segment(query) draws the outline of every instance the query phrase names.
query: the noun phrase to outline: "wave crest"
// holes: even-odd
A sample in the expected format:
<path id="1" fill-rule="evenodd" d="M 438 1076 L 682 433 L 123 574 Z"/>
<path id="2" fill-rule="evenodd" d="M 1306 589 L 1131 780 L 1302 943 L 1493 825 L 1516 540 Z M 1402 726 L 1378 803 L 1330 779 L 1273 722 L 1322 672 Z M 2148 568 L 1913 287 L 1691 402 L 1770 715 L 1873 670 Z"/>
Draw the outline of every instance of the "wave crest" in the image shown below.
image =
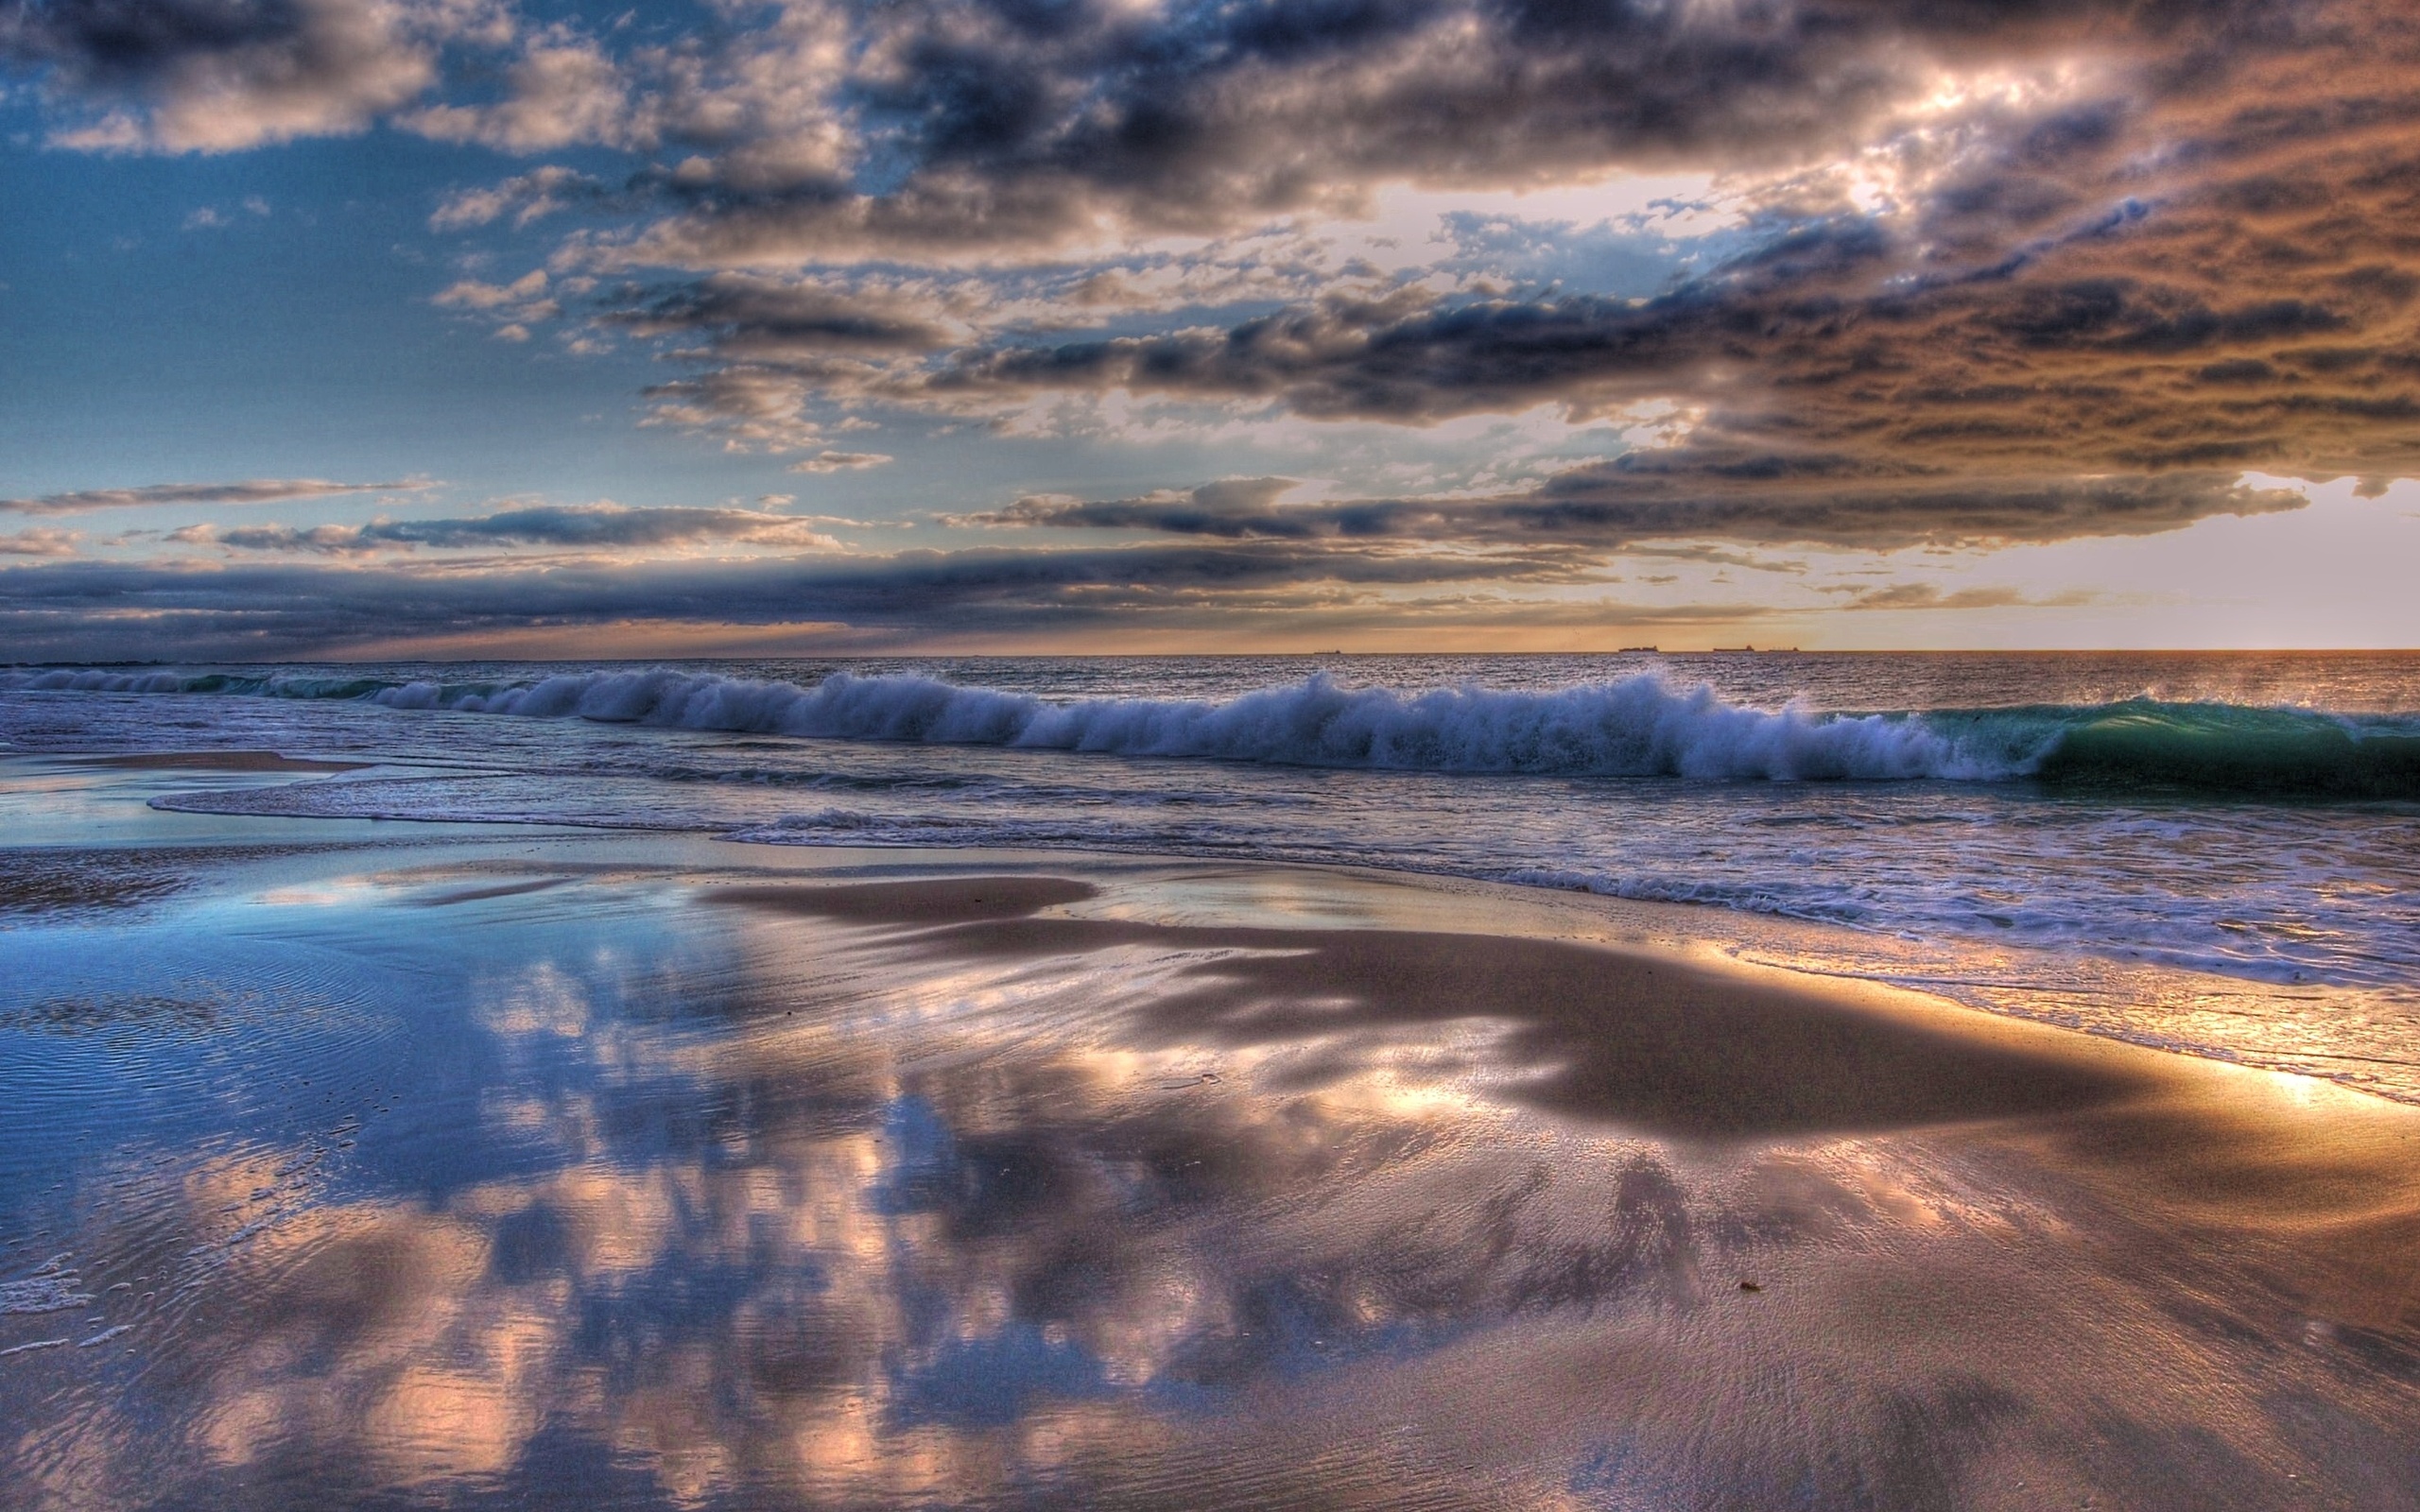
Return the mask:
<path id="1" fill-rule="evenodd" d="M 51 670 L 0 675 L 0 687 L 121 693 L 184 693 L 367 701 L 392 708 L 631 723 L 687 730 L 826 739 L 960 745 L 1385 771 L 1775 781 L 1999 781 L 2025 777 L 2072 788 L 2171 788 L 2248 795 L 2420 799 L 2420 720 L 2138 699 L 2104 705 L 1860 713 L 1819 713 L 1797 701 L 1771 711 L 1727 702 L 1706 684 L 1680 688 L 1651 675 L 1535 692 L 1465 686 L 1415 693 L 1345 685 L 1323 674 L 1222 701 L 1123 697 L 1062 701 L 910 674 L 861 676 L 837 671 L 812 686 L 661 668 L 566 672 L 532 680 L 457 683 L 293 673 Z"/>
<path id="2" fill-rule="evenodd" d="M 1533 694 L 1457 687 L 1412 695 L 1342 685 L 1323 675 L 1221 702 L 1116 697 L 1063 702 L 911 675 L 861 677 L 838 672 L 812 687 L 661 670 L 559 675 L 527 686 L 484 691 L 416 682 L 370 694 L 372 700 L 400 708 L 436 708 L 815 738 L 962 745 L 1378 770 L 1772 780 L 1981 778 L 2003 774 L 1970 758 L 1920 720 L 1900 715 L 1827 716 L 1794 705 L 1770 713 L 1727 703 L 1706 686 L 1678 690 L 1649 676 Z"/>

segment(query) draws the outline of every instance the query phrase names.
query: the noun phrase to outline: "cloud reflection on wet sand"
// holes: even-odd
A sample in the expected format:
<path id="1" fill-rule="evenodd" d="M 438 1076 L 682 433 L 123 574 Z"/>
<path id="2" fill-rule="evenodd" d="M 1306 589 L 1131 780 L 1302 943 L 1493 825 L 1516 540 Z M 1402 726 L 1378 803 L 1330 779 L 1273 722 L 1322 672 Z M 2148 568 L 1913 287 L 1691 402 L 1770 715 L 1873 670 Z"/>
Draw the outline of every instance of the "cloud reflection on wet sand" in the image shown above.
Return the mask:
<path id="1" fill-rule="evenodd" d="M 1495 935 L 1476 903 L 1470 931 L 1279 927 L 1270 916 L 1156 920 L 1149 885 L 1053 874 L 838 889 L 561 869 L 559 887 L 523 892 L 509 870 L 401 876 L 267 926 L 356 956 L 366 982 L 399 940 L 444 963 L 404 1010 L 429 1056 L 390 1049 L 398 1117 L 298 1187 L 291 1148 L 135 1135 L 112 1159 L 178 1175 L 81 1211 L 72 1242 L 93 1277 L 165 1269 L 202 1235 L 225 1255 L 189 1310 L 130 1333 L 130 1355 L 51 1349 L 0 1361 L 0 1462 L 26 1504 L 326 1505 L 331 1500 L 618 1505 L 930 1504 L 1553 1506 L 2276 1505 L 2304 1491 L 2341 1505 L 2404 1506 L 2420 1476 L 2418 1116 L 2348 1092 L 1884 998 L 1810 993 L 1669 960 Z M 263 1027 L 240 1053 L 274 1059 L 280 1040 Z"/>

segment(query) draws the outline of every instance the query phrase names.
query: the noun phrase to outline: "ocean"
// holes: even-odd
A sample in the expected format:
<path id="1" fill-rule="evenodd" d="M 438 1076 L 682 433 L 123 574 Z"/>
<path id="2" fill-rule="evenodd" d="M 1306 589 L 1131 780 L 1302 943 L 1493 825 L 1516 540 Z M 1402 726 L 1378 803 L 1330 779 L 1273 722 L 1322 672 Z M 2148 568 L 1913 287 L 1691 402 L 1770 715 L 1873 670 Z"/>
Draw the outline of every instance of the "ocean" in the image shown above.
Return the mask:
<path id="1" fill-rule="evenodd" d="M 2420 654 L 1770 654 L 893 659 L 0 669 L 0 755 L 26 759 L 164 750 L 263 750 L 370 764 L 334 775 L 251 774 L 170 780 L 151 806 L 195 814 L 554 824 L 697 833 L 776 845 L 1055 850 L 1278 861 L 1431 874 L 1695 906 L 1734 954 L 1923 988 L 1979 1006 L 2190 1053 L 2324 1076 L 2420 1102 Z"/>

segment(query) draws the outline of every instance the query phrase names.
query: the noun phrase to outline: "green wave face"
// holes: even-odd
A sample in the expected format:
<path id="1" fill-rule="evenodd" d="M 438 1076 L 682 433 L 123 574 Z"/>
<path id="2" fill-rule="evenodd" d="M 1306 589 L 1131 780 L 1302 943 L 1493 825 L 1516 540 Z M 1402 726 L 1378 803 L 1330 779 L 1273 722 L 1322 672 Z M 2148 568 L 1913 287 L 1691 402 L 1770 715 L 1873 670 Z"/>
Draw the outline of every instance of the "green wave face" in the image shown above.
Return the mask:
<path id="1" fill-rule="evenodd" d="M 2338 716 L 2299 711 L 2247 708 L 2221 704 L 2168 704 L 2141 700 L 2075 712 L 2039 756 L 2032 775 L 2062 787 L 2126 789 L 2164 787 L 2250 796 L 2420 799 L 2420 730 L 2409 719 Z"/>

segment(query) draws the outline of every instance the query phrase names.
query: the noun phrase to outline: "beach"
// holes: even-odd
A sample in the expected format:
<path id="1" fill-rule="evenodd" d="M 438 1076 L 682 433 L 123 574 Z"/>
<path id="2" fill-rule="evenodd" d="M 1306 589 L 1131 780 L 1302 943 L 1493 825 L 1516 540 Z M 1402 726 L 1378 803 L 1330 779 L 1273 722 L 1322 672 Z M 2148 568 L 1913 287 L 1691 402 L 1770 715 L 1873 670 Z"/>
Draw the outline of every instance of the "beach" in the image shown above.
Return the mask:
<path id="1" fill-rule="evenodd" d="M 0 0 L 0 1512 L 2420 1512 L 2420 0 Z"/>
<path id="2" fill-rule="evenodd" d="M 1754 1507 L 2411 1507 L 2420 1489 L 2420 1109 L 2323 1080 L 2144 1048 L 1879 986 L 1748 963 L 1716 912 L 1337 868 L 1123 855 L 775 847 L 681 835 L 167 813 L 145 805 L 169 783 L 268 780 L 278 765 L 216 754 L 199 765 L 9 759 L 8 802 L 78 836 L 12 850 L 0 892 L 0 1499 L 12 1505 Z"/>

